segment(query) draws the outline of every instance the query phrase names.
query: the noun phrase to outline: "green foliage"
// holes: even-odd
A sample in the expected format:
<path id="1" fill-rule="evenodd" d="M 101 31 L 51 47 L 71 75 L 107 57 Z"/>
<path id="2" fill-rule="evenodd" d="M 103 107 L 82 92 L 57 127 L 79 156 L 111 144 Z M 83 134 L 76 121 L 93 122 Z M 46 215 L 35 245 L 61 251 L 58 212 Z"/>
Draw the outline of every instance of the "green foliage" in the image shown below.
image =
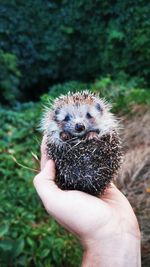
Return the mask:
<path id="1" fill-rule="evenodd" d="M 67 94 L 69 92 L 75 93 L 75 92 L 84 90 L 88 88 L 89 86 L 87 84 L 75 81 L 70 81 L 62 84 L 60 84 L 60 83 L 50 87 L 49 90 L 48 94 L 46 94 L 42 95 L 40 99 L 43 104 L 43 105 L 48 106 L 46 105 L 51 106 L 51 104 L 55 98 L 59 97 L 61 95 Z"/>
<path id="2" fill-rule="evenodd" d="M 86 89 L 87 88 L 87 84 L 83 83 L 81 83 L 74 81 L 69 81 L 71 82 L 67 82 L 62 84 L 57 84 L 49 88 L 49 93 L 50 97 L 55 98 L 61 95 L 62 94 L 68 94 L 66 93 L 71 92 L 75 93 L 77 91 L 81 91 Z"/>
<path id="3" fill-rule="evenodd" d="M 0 40 L 0 47 L 5 51 L 17 56 L 19 64 L 19 69 L 22 74 L 20 88 L 24 95 L 40 95 L 50 84 L 62 81 L 73 80 L 92 81 L 100 75 L 105 76 L 109 74 L 116 78 L 119 73 L 123 71 L 130 76 L 142 78 L 145 86 L 149 85 L 150 70 L 149 66 L 150 50 L 149 42 L 150 38 L 150 15 L 150 3 L 144 0 L 110 1 L 92 1 L 88 0 L 68 1 L 45 1 L 39 0 L 35 1 L 31 0 L 25 1 L 11 0 L 6 0 L 0 2 L 1 21 Z"/>
<path id="4" fill-rule="evenodd" d="M 52 219 L 46 214 L 33 186 L 32 180 L 35 174 L 35 172 L 20 166 L 13 160 L 12 156 L 15 157 L 18 163 L 31 168 L 39 169 L 39 166 L 33 157 L 39 150 L 41 138 L 36 130 L 41 114 L 41 105 L 35 105 L 31 103 L 27 105 L 18 106 L 15 111 L 0 108 L 1 119 L 0 140 L 0 187 L 1 191 L 0 196 L 0 201 L 1 205 L 0 210 L 0 266 L 9 266 L 56 267 L 75 267 L 79 265 L 81 254 L 80 248 L 76 240 L 71 235 L 67 233 Z"/>
<path id="5" fill-rule="evenodd" d="M 19 92 L 18 88 L 19 84 L 20 72 L 18 69 L 17 63 L 17 59 L 15 55 L 8 53 L 6 53 L 0 49 L 0 94 L 2 98 L 2 100 L 6 102 L 7 103 L 14 104 L 15 100 L 18 98 Z"/>
<path id="6" fill-rule="evenodd" d="M 97 92 L 101 95 L 99 96 L 102 97 L 109 101 L 112 105 L 113 111 L 116 112 L 130 112 L 131 108 L 131 106 L 141 104 L 149 105 L 150 107 L 150 91 L 145 89 L 140 88 L 136 88 L 136 83 L 137 81 L 133 79 L 128 82 L 127 81 L 121 82 L 119 81 L 121 80 L 112 80 L 112 78 L 108 76 L 108 77 L 103 78 L 96 80 L 96 82 L 90 86 L 92 91 Z"/>

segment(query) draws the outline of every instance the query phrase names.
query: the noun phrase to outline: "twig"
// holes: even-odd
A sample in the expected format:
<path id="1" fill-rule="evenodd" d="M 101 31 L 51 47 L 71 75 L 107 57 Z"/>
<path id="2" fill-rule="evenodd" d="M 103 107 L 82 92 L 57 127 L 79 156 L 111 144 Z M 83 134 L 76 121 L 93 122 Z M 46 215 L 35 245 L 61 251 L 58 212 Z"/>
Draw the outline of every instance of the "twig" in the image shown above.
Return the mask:
<path id="1" fill-rule="evenodd" d="M 26 166 L 18 162 L 16 158 L 14 156 L 10 155 L 10 156 L 17 165 L 29 170 L 33 171 L 38 173 L 39 171 L 39 170 L 32 168 Z"/>

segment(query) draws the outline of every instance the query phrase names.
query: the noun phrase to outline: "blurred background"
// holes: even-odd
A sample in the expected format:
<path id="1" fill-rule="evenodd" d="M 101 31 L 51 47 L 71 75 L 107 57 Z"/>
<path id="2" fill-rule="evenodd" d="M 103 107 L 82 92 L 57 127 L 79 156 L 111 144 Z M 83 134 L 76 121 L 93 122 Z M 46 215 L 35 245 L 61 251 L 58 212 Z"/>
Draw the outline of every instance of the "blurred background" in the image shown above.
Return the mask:
<path id="1" fill-rule="evenodd" d="M 46 214 L 33 188 L 32 180 L 39 166 L 41 134 L 37 131 L 43 109 L 49 98 L 53 99 L 61 94 L 88 89 L 95 92 L 99 92 L 101 97 L 105 97 L 112 105 L 112 111 L 120 117 L 123 126 L 122 135 L 124 154 L 123 166 L 116 180 L 118 186 L 131 202 L 139 222 L 142 236 L 142 266 L 150 267 L 150 136 L 150 9 L 150 2 L 145 0 L 106 0 L 102 1 L 78 0 L 57 0 L 53 1 L 41 0 L 29 0 L 25 1 L 17 0 L 0 0 L 0 153 L 0 204 L 0 266 L 55 267 L 75 267 L 80 265 L 82 251 L 78 242 L 72 235 L 68 233 Z"/>

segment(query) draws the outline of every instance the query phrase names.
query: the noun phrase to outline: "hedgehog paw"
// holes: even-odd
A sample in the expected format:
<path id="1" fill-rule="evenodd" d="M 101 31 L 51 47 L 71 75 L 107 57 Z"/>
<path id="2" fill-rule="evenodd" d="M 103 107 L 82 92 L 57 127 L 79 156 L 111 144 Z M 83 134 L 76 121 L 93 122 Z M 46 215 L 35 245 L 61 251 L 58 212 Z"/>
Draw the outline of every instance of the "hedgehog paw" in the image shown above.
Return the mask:
<path id="1" fill-rule="evenodd" d="M 95 132 L 89 132 L 88 134 L 87 132 L 86 139 L 89 140 L 96 139 L 97 137 L 97 133 Z"/>

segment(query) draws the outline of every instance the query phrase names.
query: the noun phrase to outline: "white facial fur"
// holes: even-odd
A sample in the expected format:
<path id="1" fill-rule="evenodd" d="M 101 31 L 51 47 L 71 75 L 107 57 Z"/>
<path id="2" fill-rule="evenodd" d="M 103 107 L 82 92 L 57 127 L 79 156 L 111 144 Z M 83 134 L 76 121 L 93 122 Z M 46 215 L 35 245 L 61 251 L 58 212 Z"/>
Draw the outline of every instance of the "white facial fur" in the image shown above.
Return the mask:
<path id="1" fill-rule="evenodd" d="M 66 104 L 59 109 L 59 107 L 56 108 L 57 111 L 55 115 L 55 110 L 47 109 L 41 124 L 41 128 L 44 132 L 44 134 L 49 135 L 50 141 L 61 145 L 62 141 L 60 138 L 60 132 L 64 131 L 68 131 L 75 136 L 80 136 L 84 134 L 89 131 L 95 130 L 99 130 L 98 136 L 101 136 L 107 133 L 111 133 L 114 129 L 117 130 L 118 126 L 117 122 L 113 114 L 109 111 L 110 107 L 106 102 L 101 99 L 95 97 L 95 99 L 92 103 Z M 75 126 L 77 123 L 81 123 L 85 126 L 85 130 L 81 133 L 76 133 Z M 69 116 L 69 121 L 64 121 L 66 116 Z M 87 118 L 87 114 L 90 114 L 91 118 Z M 96 108 L 99 103 L 100 109 Z"/>

